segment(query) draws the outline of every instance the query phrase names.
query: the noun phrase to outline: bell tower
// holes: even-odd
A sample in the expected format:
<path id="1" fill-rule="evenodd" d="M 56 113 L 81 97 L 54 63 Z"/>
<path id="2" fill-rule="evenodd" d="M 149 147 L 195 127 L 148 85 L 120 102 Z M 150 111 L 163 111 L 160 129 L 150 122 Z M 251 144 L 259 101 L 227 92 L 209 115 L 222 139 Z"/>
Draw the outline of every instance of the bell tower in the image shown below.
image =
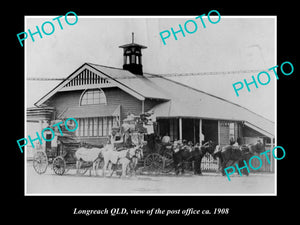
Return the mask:
<path id="1" fill-rule="evenodd" d="M 142 55 L 141 50 L 147 48 L 146 46 L 141 45 L 134 43 L 134 34 L 132 31 L 132 43 L 119 46 L 119 48 L 123 48 L 124 52 L 123 53 L 123 69 L 131 72 L 138 75 L 142 75 L 143 74 L 142 63 Z"/>

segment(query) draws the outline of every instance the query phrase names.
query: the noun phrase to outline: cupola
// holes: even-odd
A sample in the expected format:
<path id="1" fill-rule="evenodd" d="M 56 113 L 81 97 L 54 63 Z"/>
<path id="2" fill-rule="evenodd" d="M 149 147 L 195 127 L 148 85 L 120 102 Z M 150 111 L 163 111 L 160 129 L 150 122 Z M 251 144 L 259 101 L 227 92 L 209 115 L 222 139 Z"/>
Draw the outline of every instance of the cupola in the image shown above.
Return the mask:
<path id="1" fill-rule="evenodd" d="M 124 59 L 123 65 L 123 69 L 131 72 L 138 75 L 142 75 L 143 74 L 142 63 L 142 49 L 144 49 L 148 47 L 138 44 L 134 43 L 134 33 L 132 33 L 132 43 L 120 46 L 118 47 L 123 48 L 124 52 L 123 53 L 123 61 Z"/>

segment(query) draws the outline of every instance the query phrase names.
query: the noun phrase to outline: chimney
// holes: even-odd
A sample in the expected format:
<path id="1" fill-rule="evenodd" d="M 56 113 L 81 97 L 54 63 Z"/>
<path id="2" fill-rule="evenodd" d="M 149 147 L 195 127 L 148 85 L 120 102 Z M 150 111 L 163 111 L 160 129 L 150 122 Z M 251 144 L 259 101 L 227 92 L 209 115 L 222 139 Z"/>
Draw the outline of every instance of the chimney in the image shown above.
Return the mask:
<path id="1" fill-rule="evenodd" d="M 138 75 L 143 75 L 142 64 L 142 55 L 141 50 L 147 48 L 146 46 L 141 45 L 134 43 L 134 34 L 132 31 L 132 43 L 119 46 L 119 48 L 123 48 L 124 52 L 123 53 L 124 62 L 123 63 L 123 69 L 131 72 Z"/>

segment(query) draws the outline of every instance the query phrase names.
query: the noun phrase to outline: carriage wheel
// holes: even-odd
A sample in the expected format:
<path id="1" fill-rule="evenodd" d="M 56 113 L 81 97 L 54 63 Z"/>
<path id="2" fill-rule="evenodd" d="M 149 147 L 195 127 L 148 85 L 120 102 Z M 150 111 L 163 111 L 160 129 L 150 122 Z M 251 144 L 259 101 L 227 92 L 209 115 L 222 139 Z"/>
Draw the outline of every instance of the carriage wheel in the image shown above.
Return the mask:
<path id="1" fill-rule="evenodd" d="M 46 170 L 48 165 L 48 160 L 45 152 L 41 151 L 37 152 L 36 152 L 33 159 L 33 167 L 38 174 L 42 174 L 45 173 Z"/>
<path id="2" fill-rule="evenodd" d="M 162 171 L 163 167 L 163 160 L 161 155 L 156 153 L 152 153 L 147 156 L 144 161 L 144 168 L 149 171 L 152 172 L 158 172 Z"/>
<path id="3" fill-rule="evenodd" d="M 171 151 L 165 151 L 165 152 L 162 157 L 163 161 L 163 168 L 162 172 L 167 173 L 173 170 L 174 169 L 173 156 Z"/>
<path id="4" fill-rule="evenodd" d="M 53 170 L 55 173 L 55 174 L 59 175 L 63 175 L 66 169 L 66 163 L 63 157 L 60 156 L 56 157 L 53 161 Z"/>

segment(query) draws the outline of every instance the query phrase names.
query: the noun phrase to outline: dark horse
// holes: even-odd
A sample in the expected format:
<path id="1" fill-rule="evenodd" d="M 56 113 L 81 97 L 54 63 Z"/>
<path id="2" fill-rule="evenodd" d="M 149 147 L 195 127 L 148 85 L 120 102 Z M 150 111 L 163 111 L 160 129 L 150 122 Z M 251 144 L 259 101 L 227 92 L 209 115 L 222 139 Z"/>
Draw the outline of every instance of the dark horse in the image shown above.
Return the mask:
<path id="1" fill-rule="evenodd" d="M 184 173 L 184 163 L 187 162 L 194 162 L 194 174 L 200 175 L 202 174 L 201 167 L 201 162 L 204 155 L 208 152 L 213 155 L 214 149 L 214 144 L 212 141 L 208 141 L 203 145 L 202 146 L 196 145 L 192 147 L 188 145 L 184 145 L 180 146 L 180 144 L 174 144 L 173 147 L 173 161 L 176 175 L 180 174 L 179 173 L 179 169 L 181 168 L 181 172 Z"/>
<path id="2" fill-rule="evenodd" d="M 212 155 L 214 158 L 219 157 L 220 159 L 221 168 L 222 174 L 224 177 L 225 173 L 224 169 L 227 167 L 232 165 L 236 162 L 238 162 L 239 169 L 240 168 L 244 166 L 244 164 L 243 160 L 244 160 L 248 163 L 250 158 L 252 157 L 254 153 L 260 153 L 265 150 L 264 144 L 259 140 L 258 141 L 258 142 L 254 144 L 245 145 L 237 146 L 228 145 L 221 148 L 221 146 L 217 145 L 215 150 L 213 154 Z M 243 169 L 242 172 L 243 174 L 248 175 L 248 171 Z M 228 164 L 229 161 L 232 161 L 229 166 Z"/>

